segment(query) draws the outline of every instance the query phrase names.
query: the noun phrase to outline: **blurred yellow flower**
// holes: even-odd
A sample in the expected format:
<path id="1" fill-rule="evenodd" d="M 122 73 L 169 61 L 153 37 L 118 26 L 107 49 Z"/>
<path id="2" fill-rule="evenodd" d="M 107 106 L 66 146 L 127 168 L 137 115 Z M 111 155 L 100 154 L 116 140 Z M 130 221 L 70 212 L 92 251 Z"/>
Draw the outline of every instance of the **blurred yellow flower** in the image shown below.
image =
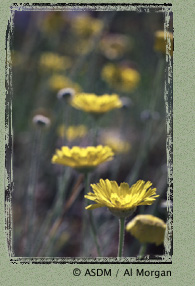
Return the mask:
<path id="1" fill-rule="evenodd" d="M 80 36 L 88 38 L 99 33 L 103 27 L 103 22 L 99 19 L 89 16 L 91 15 L 84 14 L 82 15 L 80 15 L 74 18 L 72 22 L 72 28 L 75 33 Z"/>
<path id="2" fill-rule="evenodd" d="M 82 147 L 75 146 L 71 148 L 64 146 L 60 150 L 58 149 L 55 154 L 52 158 L 52 163 L 57 164 L 59 164 L 72 167 L 81 172 L 87 172 L 91 171 L 99 165 L 105 162 L 113 159 L 114 154 L 110 148 L 111 147 L 99 145 L 95 147 L 94 146 Z"/>
<path id="3" fill-rule="evenodd" d="M 106 134 L 102 136 L 102 140 L 103 144 L 107 145 L 108 146 L 112 149 L 115 154 L 119 154 L 126 153 L 131 149 L 131 146 L 129 142 L 125 141 L 120 138 L 116 136 L 110 136 L 109 132 L 106 136 Z"/>
<path id="4" fill-rule="evenodd" d="M 124 66 L 118 66 L 114 64 L 110 63 L 106 65 L 105 65 L 102 70 L 102 77 L 110 86 L 115 88 L 120 91 L 125 92 L 133 91 L 137 86 L 140 80 L 140 74 L 134 69 Z"/>
<path id="5" fill-rule="evenodd" d="M 156 31 L 155 33 L 155 37 L 154 50 L 160 52 L 164 54 L 166 54 L 166 49 L 168 48 L 169 52 L 170 50 L 170 55 L 173 56 L 173 34 L 169 32 L 160 31 Z M 166 43 L 167 45 L 169 47 L 166 47 Z"/>
<path id="6" fill-rule="evenodd" d="M 60 89 L 67 88 L 73 88 L 75 91 L 80 92 L 81 90 L 81 88 L 79 84 L 73 82 L 68 78 L 67 77 L 60 74 L 56 74 L 52 76 L 51 76 L 49 80 L 49 84 L 52 90 L 53 89 L 55 91 L 59 91 Z"/>
<path id="7" fill-rule="evenodd" d="M 122 107 L 122 103 L 118 95 L 114 94 L 110 95 L 106 94 L 99 96 L 98 96 L 94 94 L 80 93 L 82 94 L 77 94 L 72 98 L 71 105 L 76 108 L 90 113 L 101 114 L 109 111 L 113 109 Z"/>
<path id="8" fill-rule="evenodd" d="M 165 222 L 159 218 L 152 215 L 138 215 L 130 221 L 127 225 L 126 227 L 126 231 L 130 232 L 133 236 L 137 238 L 141 243 L 154 243 L 157 245 L 159 245 L 163 243 L 165 234 L 166 226 Z"/>
<path id="9" fill-rule="evenodd" d="M 60 125 L 58 129 L 58 133 L 60 137 L 65 137 L 70 141 L 72 141 L 78 138 L 80 138 L 84 137 L 87 133 L 87 127 L 83 125 L 73 126 L 69 126 L 67 129 L 65 125 Z"/>
<path id="10" fill-rule="evenodd" d="M 63 11 L 63 13 L 59 11 L 50 11 L 52 12 L 47 12 L 45 13 L 45 17 L 43 16 L 42 20 L 40 23 L 40 30 L 47 34 L 53 34 L 58 32 L 64 28 L 67 24 L 69 20 L 68 19 L 68 14 Z M 65 18 L 64 16 L 65 14 Z"/>
<path id="11" fill-rule="evenodd" d="M 45 71 L 62 71 L 68 69 L 71 65 L 71 61 L 68 57 L 59 55 L 55 53 L 49 52 L 45 52 L 41 54 L 39 65 L 40 63 L 40 68 Z"/>
<path id="12" fill-rule="evenodd" d="M 129 49 L 129 44 L 130 44 L 128 39 L 129 38 L 124 35 L 116 34 L 109 34 L 102 38 L 102 39 L 100 42 L 100 49 L 103 55 L 107 57 L 109 59 L 114 60 L 112 59 L 117 59 L 124 55 L 127 49 L 127 46 Z"/>
<path id="13" fill-rule="evenodd" d="M 127 183 L 121 183 L 119 187 L 116 181 L 112 181 L 100 179 L 99 184 L 91 184 L 92 190 L 93 188 L 94 193 L 90 192 L 84 197 L 97 203 L 87 206 L 86 209 L 92 210 L 96 208 L 103 207 L 107 207 L 115 215 L 121 218 L 126 217 L 132 214 L 135 210 L 137 206 L 144 205 L 151 205 L 159 195 L 156 195 L 156 188 L 150 188 L 152 184 L 150 181 L 146 182 L 142 180 L 137 181 L 135 184 L 130 187 Z"/>

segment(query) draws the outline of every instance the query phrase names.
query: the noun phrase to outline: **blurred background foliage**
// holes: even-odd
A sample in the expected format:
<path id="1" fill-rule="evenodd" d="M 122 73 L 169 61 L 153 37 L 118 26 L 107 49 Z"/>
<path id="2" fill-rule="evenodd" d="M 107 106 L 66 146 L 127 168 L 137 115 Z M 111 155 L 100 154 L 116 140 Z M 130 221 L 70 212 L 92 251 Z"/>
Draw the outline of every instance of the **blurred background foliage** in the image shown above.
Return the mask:
<path id="1" fill-rule="evenodd" d="M 119 183 L 124 181 L 133 184 L 137 179 L 150 180 L 161 197 L 151 206 L 143 206 L 134 213 L 153 214 L 167 222 L 167 212 L 165 203 L 167 187 L 166 132 L 165 104 L 164 99 L 165 71 L 165 55 L 154 50 L 155 32 L 164 29 L 164 14 L 153 11 L 140 13 L 127 11 L 112 12 L 90 11 L 28 11 L 16 11 L 14 17 L 14 26 L 11 44 L 13 93 L 13 122 L 14 144 L 13 166 L 14 180 L 13 207 L 13 250 L 16 256 L 41 256 L 76 257 L 80 255 L 82 219 L 82 208 L 84 197 L 84 189 L 83 176 L 72 169 L 52 164 L 51 159 L 56 149 L 65 144 L 71 147 L 75 145 L 84 146 L 93 145 L 93 133 L 96 126 L 98 135 L 97 144 L 111 144 L 117 153 L 114 160 L 101 165 L 90 175 L 90 183 L 96 183 L 101 178 L 115 180 Z M 57 98 L 57 94 L 61 88 L 72 88 L 77 92 L 94 93 L 98 95 L 117 93 L 123 101 L 123 107 L 104 114 L 96 122 L 91 115 L 73 108 L 67 102 Z M 94 211 L 95 220 L 103 255 L 109 257 L 116 256 L 118 241 L 118 221 L 104 207 Z M 27 200 L 27 192 L 29 184 L 33 185 L 36 218 L 34 222 L 32 245 L 27 245 L 28 219 L 29 206 Z M 126 232 L 124 256 L 135 256 L 139 253 L 140 244 L 134 237 Z M 31 120 L 36 115 L 42 115 L 50 119 L 50 125 L 43 129 Z M 164 254 L 164 245 L 157 246 L 150 244 L 147 249 L 148 254 Z M 87 241 L 88 249 L 88 256 L 97 257 L 97 252 L 90 234 Z M 59 194 L 59 187 L 65 175 L 63 192 Z M 75 135 L 66 129 L 78 126 Z M 34 163 L 35 174 L 31 175 Z M 170 32 L 173 27 L 170 22 Z"/>

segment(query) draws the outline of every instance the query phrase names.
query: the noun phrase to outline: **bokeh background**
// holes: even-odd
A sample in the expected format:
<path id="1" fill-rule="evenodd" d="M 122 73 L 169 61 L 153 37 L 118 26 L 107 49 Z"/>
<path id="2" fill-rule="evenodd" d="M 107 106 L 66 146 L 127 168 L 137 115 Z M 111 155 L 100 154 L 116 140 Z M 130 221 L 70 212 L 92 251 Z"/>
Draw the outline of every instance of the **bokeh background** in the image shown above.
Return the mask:
<path id="1" fill-rule="evenodd" d="M 140 206 L 133 216 L 137 214 L 152 214 L 166 221 L 167 217 L 166 199 L 167 185 L 166 124 L 166 114 L 164 98 L 166 55 L 155 50 L 155 31 L 164 29 L 165 15 L 152 9 L 150 12 L 114 11 L 15 11 L 13 33 L 11 41 L 13 101 L 13 163 L 14 189 L 12 201 L 13 221 L 13 250 L 16 256 L 33 256 L 76 257 L 80 256 L 84 186 L 83 175 L 70 168 L 52 164 L 51 159 L 56 149 L 63 145 L 74 146 L 87 146 L 93 144 L 93 132 L 97 125 L 97 144 L 115 144 L 117 154 L 112 162 L 103 163 L 90 176 L 90 183 L 97 183 L 100 178 L 133 184 L 139 179 L 150 180 L 160 196 L 152 206 Z M 123 107 L 105 114 L 96 122 L 91 115 L 73 108 L 67 102 L 57 98 L 57 94 L 61 88 L 72 88 L 77 92 L 94 93 L 98 95 L 117 93 L 123 101 Z M 118 243 L 118 221 L 105 207 L 93 211 L 103 256 L 108 257 L 116 257 Z M 29 185 L 33 187 L 36 219 L 32 228 L 33 245 L 28 245 L 29 219 L 29 210 L 28 193 Z M 126 232 L 124 253 L 126 257 L 136 256 L 140 248 L 140 242 Z M 147 244 L 147 255 L 164 254 L 164 245 Z M 35 115 L 42 115 L 50 119 L 50 125 L 41 127 L 32 121 Z M 87 238 L 88 256 L 98 257 L 90 232 Z M 65 132 L 69 126 L 77 126 L 85 132 L 78 132 L 72 136 Z M 59 185 L 65 182 L 63 192 L 59 194 Z M 172 32 L 172 17 L 169 28 Z M 127 76 L 121 76 L 126 69 Z"/>

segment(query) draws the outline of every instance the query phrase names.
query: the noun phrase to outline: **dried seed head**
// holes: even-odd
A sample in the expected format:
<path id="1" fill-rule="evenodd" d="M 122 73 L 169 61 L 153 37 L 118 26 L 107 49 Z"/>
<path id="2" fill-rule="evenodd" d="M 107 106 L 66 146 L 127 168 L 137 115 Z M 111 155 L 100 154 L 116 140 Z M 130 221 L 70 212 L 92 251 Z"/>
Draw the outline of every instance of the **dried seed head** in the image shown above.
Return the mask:
<path id="1" fill-rule="evenodd" d="M 47 117 L 43 115 L 39 114 L 37 115 L 35 115 L 32 120 L 34 124 L 42 127 L 48 127 L 51 123 L 50 119 Z"/>
<path id="2" fill-rule="evenodd" d="M 159 112 L 155 111 L 146 110 L 142 111 L 140 115 L 140 119 L 143 121 L 149 120 L 151 119 L 156 121 L 160 119 L 160 115 Z"/>
<path id="3" fill-rule="evenodd" d="M 130 98 L 126 97 L 122 97 L 120 98 L 122 102 L 122 108 L 124 109 L 128 109 L 132 104 L 132 100 Z"/>
<path id="4" fill-rule="evenodd" d="M 57 98 L 61 100 L 61 99 L 66 100 L 68 100 L 75 95 L 75 90 L 71 88 L 64 88 L 60 90 L 57 94 Z"/>
<path id="5" fill-rule="evenodd" d="M 150 110 L 143 110 L 140 115 L 140 119 L 143 121 L 149 120 L 152 119 L 152 115 Z"/>

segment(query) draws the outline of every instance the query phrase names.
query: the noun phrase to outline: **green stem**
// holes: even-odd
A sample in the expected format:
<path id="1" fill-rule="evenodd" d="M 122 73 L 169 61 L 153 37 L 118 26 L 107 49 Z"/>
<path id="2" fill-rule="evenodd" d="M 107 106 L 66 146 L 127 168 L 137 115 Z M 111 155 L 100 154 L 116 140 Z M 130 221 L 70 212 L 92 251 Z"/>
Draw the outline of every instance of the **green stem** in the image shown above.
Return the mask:
<path id="1" fill-rule="evenodd" d="M 138 258 L 143 258 L 143 257 L 145 254 L 147 246 L 147 243 L 143 243 L 140 248 L 138 256 L 140 257 Z"/>
<path id="2" fill-rule="evenodd" d="M 125 218 L 120 218 L 119 221 L 119 237 L 118 252 L 118 257 L 122 257 L 123 255 L 124 238 L 124 234 Z"/>
<path id="3" fill-rule="evenodd" d="M 88 215 L 89 221 L 93 236 L 97 251 L 99 257 L 103 256 L 101 254 L 101 250 L 98 242 L 96 226 L 95 225 L 93 217 L 93 213 L 90 211 L 89 210 Z M 85 193 L 86 195 L 89 191 L 89 173 L 86 173 L 85 176 Z M 86 216 L 84 216 L 84 231 L 86 228 Z M 85 236 L 85 231 L 84 234 Z"/>
<path id="4" fill-rule="evenodd" d="M 140 148 L 139 155 L 136 160 L 133 169 L 129 174 L 126 179 L 127 182 L 131 185 L 137 178 L 141 169 L 146 162 L 148 158 L 151 141 L 152 136 L 153 124 L 153 120 L 150 120 L 146 126 L 143 136 L 144 140 L 140 143 Z M 159 100 L 159 96 L 161 93 L 160 89 L 163 76 L 163 72 L 165 67 L 163 58 L 160 58 L 158 62 L 158 63 L 155 76 L 153 83 L 153 93 L 149 104 L 149 108 L 151 112 L 155 110 L 157 106 L 157 104 Z"/>
<path id="5" fill-rule="evenodd" d="M 27 193 L 27 236 L 26 255 L 29 256 L 32 254 L 32 249 L 34 241 L 35 229 L 36 220 L 35 205 L 35 189 L 37 181 L 37 172 L 39 167 L 40 159 L 40 148 L 42 140 L 42 130 L 40 129 L 36 129 L 38 130 L 35 130 L 34 140 L 32 150 L 31 164 L 30 175 L 29 183 Z"/>
<path id="6" fill-rule="evenodd" d="M 40 230 L 41 236 L 45 238 L 42 242 L 41 240 L 36 241 L 36 246 L 35 250 L 38 251 L 39 256 L 43 255 L 47 255 L 49 256 L 54 246 L 56 237 L 51 237 L 46 235 L 49 230 L 50 225 L 53 219 L 55 221 L 61 215 L 65 198 L 66 187 L 70 173 L 71 169 L 69 168 L 65 168 L 64 174 L 62 178 L 60 180 L 59 185 L 58 192 L 56 196 L 56 200 L 53 207 L 52 212 L 52 214 L 47 216 L 42 225 Z M 42 245 L 39 245 L 41 241 Z"/>

